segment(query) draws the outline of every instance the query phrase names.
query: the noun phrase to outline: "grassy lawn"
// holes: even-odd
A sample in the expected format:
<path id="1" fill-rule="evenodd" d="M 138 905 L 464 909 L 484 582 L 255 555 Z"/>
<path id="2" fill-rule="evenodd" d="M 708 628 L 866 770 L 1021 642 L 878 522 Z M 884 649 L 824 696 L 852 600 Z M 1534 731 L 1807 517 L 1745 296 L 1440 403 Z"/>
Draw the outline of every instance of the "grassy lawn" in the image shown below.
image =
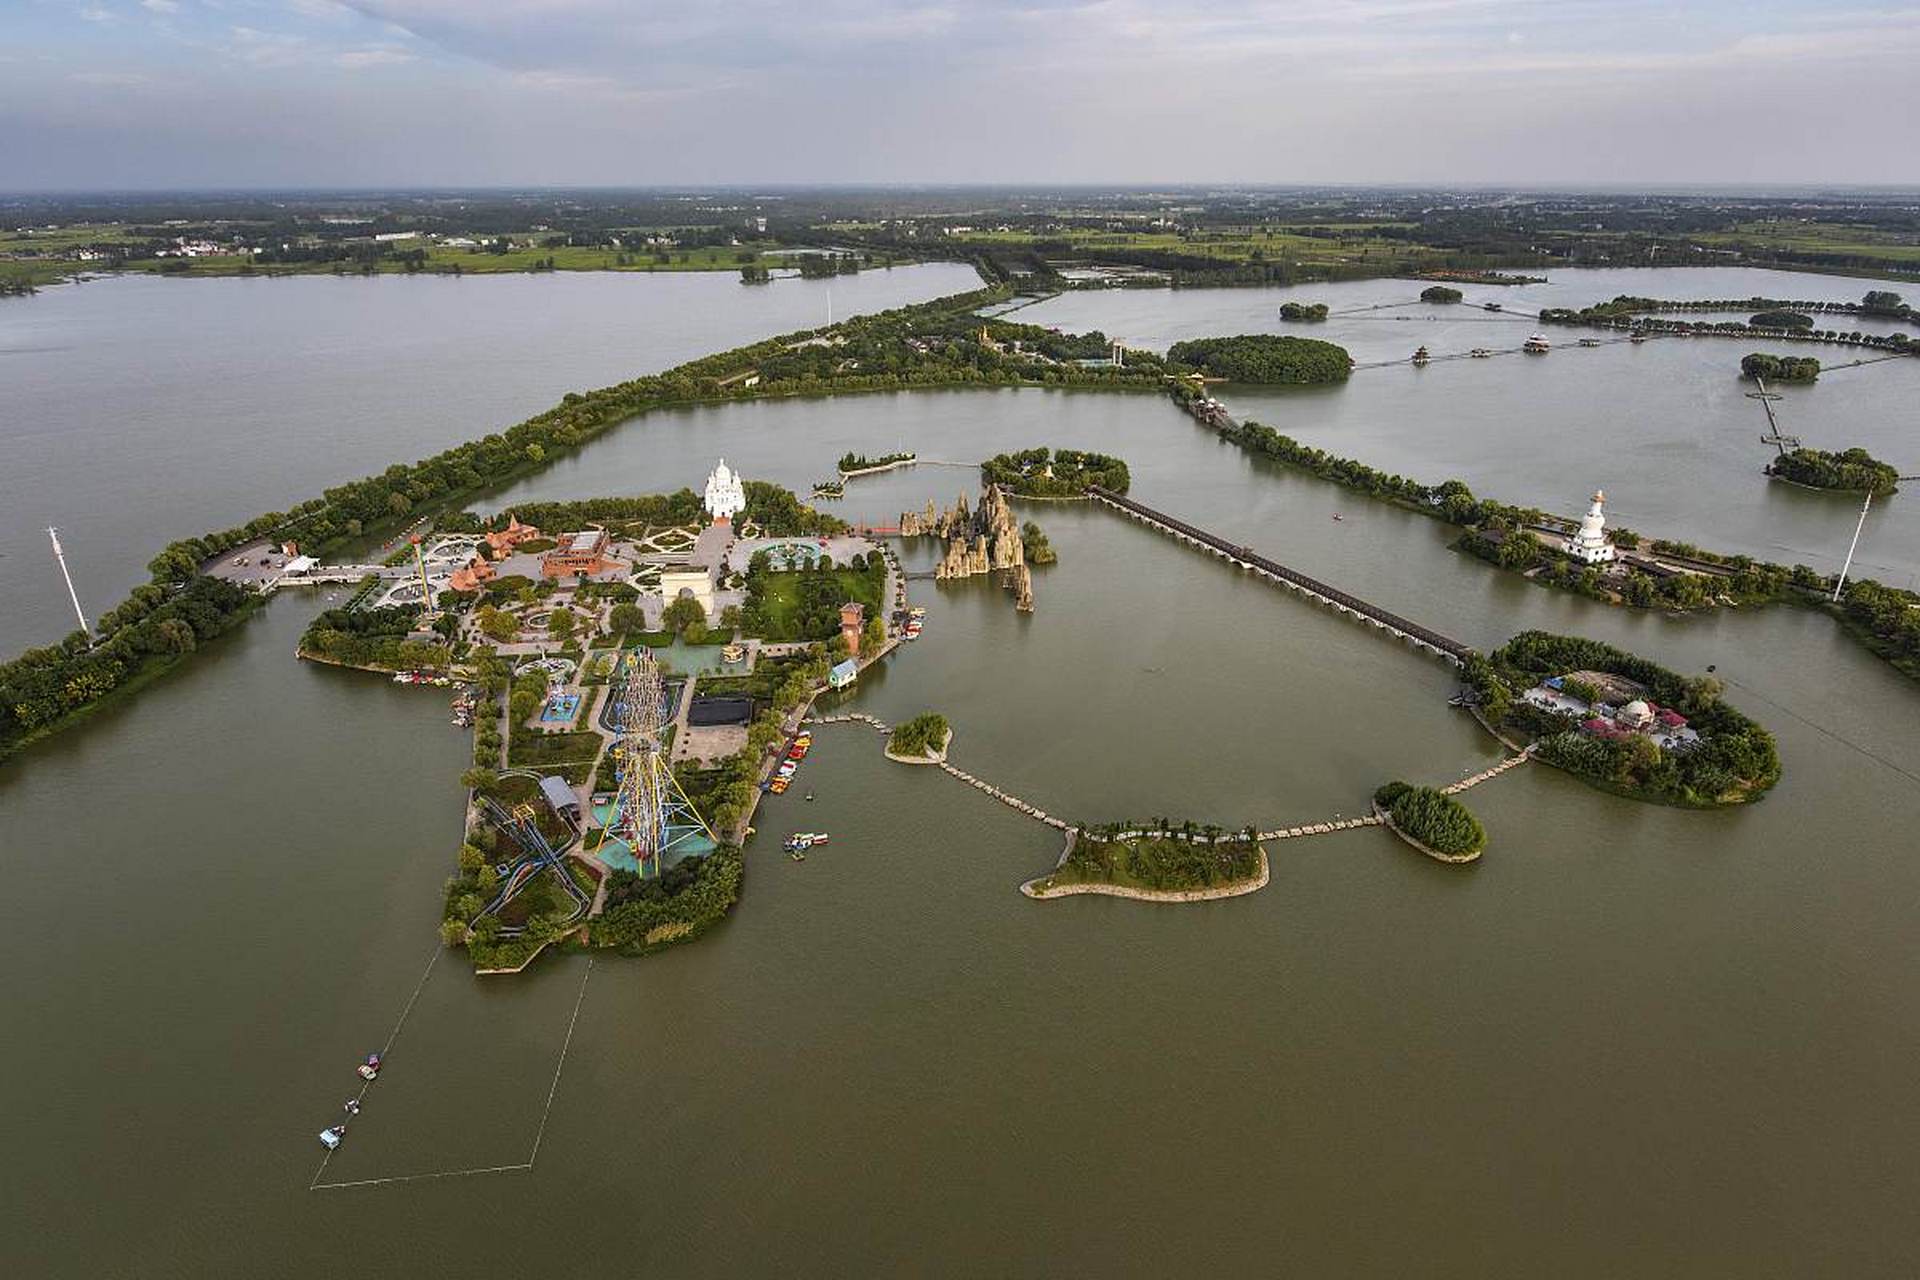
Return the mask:
<path id="1" fill-rule="evenodd" d="M 599 735 L 585 731 L 548 733 L 516 728 L 509 749 L 508 763 L 512 766 L 534 768 L 569 762 L 591 762 L 597 754 L 601 743 Z"/>
<path id="2" fill-rule="evenodd" d="M 1727 232 L 1704 233 L 1696 237 L 1702 243 L 1799 252 L 1843 254 L 1874 258 L 1909 267 L 1920 264 L 1920 243 L 1912 236 L 1890 231 L 1832 223 L 1760 221 L 1742 224 Z"/>
<path id="3" fill-rule="evenodd" d="M 962 239 L 985 244 L 1031 244 L 1037 241 L 1068 241 L 1076 254 L 1097 258 L 1101 251 L 1161 252 L 1219 259 L 1223 266 L 1253 261 L 1257 252 L 1264 261 L 1309 264 L 1349 263 L 1357 260 L 1398 261 L 1415 267 L 1426 260 L 1442 257 L 1445 252 L 1430 246 L 1344 235 L 1334 238 L 1299 234 L 1287 224 L 1255 227 L 1220 228 L 1184 235 L 1167 231 L 1125 231 L 1078 229 L 1044 233 L 1018 231 L 974 233 Z M 1343 231 L 1362 229 L 1352 224 L 1327 224 L 1314 230 Z"/>
<path id="4" fill-rule="evenodd" d="M 796 631 L 800 602 L 800 591 L 803 574 L 796 571 L 769 574 L 762 602 L 769 636 L 791 639 L 821 639 L 826 637 L 802 637 Z M 832 570 L 842 601 L 858 601 L 866 605 L 869 618 L 881 607 L 881 596 L 884 590 L 884 577 L 843 568 Z"/>

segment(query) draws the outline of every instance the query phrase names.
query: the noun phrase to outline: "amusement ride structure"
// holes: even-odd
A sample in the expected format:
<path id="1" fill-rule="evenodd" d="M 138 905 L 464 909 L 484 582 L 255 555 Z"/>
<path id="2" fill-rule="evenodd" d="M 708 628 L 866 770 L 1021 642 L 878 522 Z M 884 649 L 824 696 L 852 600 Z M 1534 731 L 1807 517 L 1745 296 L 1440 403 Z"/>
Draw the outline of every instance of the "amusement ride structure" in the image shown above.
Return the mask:
<path id="1" fill-rule="evenodd" d="M 606 825 L 608 836 L 625 842 L 644 875 L 660 873 L 663 856 L 695 841 L 717 843 L 717 839 L 673 776 L 664 742 L 664 691 L 660 670 L 650 651 L 643 648 L 624 657 L 615 693 L 619 736 L 610 749 L 616 760 L 618 784 L 614 807 Z"/>

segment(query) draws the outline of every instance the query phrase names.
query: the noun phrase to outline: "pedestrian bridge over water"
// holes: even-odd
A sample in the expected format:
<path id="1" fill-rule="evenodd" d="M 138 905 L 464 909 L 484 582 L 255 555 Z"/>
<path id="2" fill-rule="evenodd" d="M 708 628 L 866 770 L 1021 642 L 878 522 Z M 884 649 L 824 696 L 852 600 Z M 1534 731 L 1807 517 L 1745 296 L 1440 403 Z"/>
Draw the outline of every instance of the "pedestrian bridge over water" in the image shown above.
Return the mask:
<path id="1" fill-rule="evenodd" d="M 1100 487 L 1091 485 L 1087 491 L 1092 500 L 1275 582 L 1331 608 L 1443 658 L 1459 667 L 1472 651 L 1469 646 L 1373 604 L 1271 560 L 1242 545 L 1236 545 L 1205 530 Z"/>

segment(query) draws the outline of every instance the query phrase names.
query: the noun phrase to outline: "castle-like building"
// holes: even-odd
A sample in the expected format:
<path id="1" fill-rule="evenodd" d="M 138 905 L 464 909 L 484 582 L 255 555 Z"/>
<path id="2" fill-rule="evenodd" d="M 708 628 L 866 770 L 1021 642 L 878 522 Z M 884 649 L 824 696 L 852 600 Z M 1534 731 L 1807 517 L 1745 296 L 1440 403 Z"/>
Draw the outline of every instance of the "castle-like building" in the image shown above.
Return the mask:
<path id="1" fill-rule="evenodd" d="M 728 523 L 744 510 L 746 503 L 743 480 L 721 459 L 707 480 L 704 493 L 704 507 L 716 523 Z"/>

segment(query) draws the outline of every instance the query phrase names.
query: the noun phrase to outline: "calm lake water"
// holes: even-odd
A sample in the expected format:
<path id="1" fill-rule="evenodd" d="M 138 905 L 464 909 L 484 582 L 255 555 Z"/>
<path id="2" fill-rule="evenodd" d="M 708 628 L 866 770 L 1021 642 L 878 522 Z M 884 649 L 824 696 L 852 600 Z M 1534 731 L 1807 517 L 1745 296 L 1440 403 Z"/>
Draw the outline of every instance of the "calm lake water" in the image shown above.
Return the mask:
<path id="1" fill-rule="evenodd" d="M 962 291 L 979 283 L 970 267 L 934 264 L 870 272 L 829 282 L 786 280 L 765 288 L 744 288 L 732 273 L 641 274 L 568 272 L 485 276 L 173 280 L 127 275 L 49 289 L 0 307 L 0 448 L 9 460 L 0 479 L 0 655 L 59 639 L 74 626 L 45 528 L 58 525 L 83 601 L 94 619 L 147 577 L 146 562 L 169 541 L 213 531 L 304 500 L 326 488 L 509 426 L 553 405 L 566 392 L 605 385 L 779 333 L 825 323 L 830 295 L 836 315 L 879 310 Z"/>
<path id="2" fill-rule="evenodd" d="M 0 772 L 0 843 L 13 909 L 0 1014 L 15 1050 L 0 1107 L 0 1266 L 13 1275 L 416 1275 L 625 1266 L 658 1274 L 1872 1276 L 1912 1275 L 1920 970 L 1911 930 L 1920 874 L 1906 835 L 1920 819 L 1915 689 L 1808 611 L 1643 616 L 1540 590 L 1449 551 L 1446 528 L 1244 456 L 1155 397 L 1016 391 L 881 396 L 675 411 L 636 421 L 496 499 L 656 491 L 698 481 L 721 452 L 751 475 L 804 487 L 848 447 L 962 461 L 1042 442 L 1125 455 L 1136 495 L 1483 648 L 1532 625 L 1608 638 L 1685 671 L 1717 664 L 1734 700 L 1777 732 L 1787 776 L 1754 810 L 1702 815 L 1630 804 L 1531 765 L 1470 793 L 1492 841 L 1480 864 L 1448 869 L 1371 830 L 1275 845 L 1273 885 L 1253 897 L 1181 909 L 1090 898 L 1033 904 L 1015 890 L 1058 854 L 1054 835 L 935 772 L 889 765 L 866 728 L 822 728 L 798 790 L 763 807 L 736 916 L 701 943 L 631 963 L 563 959 L 502 982 L 435 965 L 329 1181 L 524 1162 L 578 998 L 579 1012 L 534 1171 L 315 1192 L 316 1142 L 420 982 L 454 845 L 464 741 L 436 695 L 294 662 L 290 651 L 316 600 L 285 597 L 180 674 Z M 1036 503 L 1061 562 L 1037 574 L 1033 616 L 990 583 L 914 584 L 929 629 L 846 700 L 889 720 L 934 707 L 953 719 L 960 766 L 1075 819 L 1155 814 L 1288 825 L 1357 811 L 1387 777 L 1444 782 L 1499 758 L 1490 740 L 1447 706 L 1448 668 L 1102 511 Z M 844 513 L 874 518 L 976 488 L 974 472 L 926 465 L 852 484 Z M 1265 293 L 1101 295 L 1087 305 L 1217 306 L 1216 333 Z M 777 847 L 793 829 L 831 830 L 834 842 L 796 866 Z M 1537 377 L 1612 349 L 1506 370 Z M 1739 345 L 1698 342 L 1685 354 L 1718 364 Z M 1356 399 L 1402 375 L 1387 369 L 1353 380 Z"/>

